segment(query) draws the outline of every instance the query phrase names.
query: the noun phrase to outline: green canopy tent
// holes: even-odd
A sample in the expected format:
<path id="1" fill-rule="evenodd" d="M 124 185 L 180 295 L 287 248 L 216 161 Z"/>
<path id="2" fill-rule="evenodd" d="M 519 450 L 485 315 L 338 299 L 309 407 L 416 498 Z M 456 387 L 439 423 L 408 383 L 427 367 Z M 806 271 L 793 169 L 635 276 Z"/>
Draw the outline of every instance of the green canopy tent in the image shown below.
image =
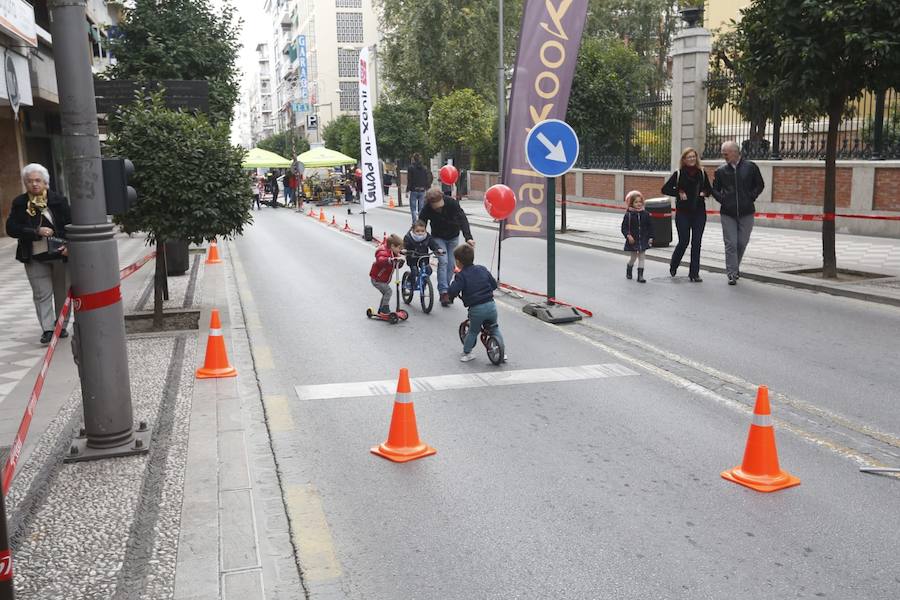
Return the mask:
<path id="1" fill-rule="evenodd" d="M 291 160 L 285 158 L 275 153 L 258 148 L 252 148 L 248 152 L 242 165 L 243 169 L 262 168 L 287 168 L 291 167 Z"/>
<path id="2" fill-rule="evenodd" d="M 299 155 L 296 159 L 303 164 L 305 168 L 316 168 L 331 167 L 343 165 L 352 165 L 357 163 L 357 160 L 339 152 L 322 147 L 318 147 L 310 150 Z"/>

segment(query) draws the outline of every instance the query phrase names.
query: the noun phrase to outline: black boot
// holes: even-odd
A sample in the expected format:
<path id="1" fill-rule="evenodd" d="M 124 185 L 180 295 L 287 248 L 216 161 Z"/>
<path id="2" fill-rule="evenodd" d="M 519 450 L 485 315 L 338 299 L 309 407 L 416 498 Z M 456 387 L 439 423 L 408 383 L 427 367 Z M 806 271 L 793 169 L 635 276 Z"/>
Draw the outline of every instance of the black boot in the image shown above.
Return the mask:
<path id="1" fill-rule="evenodd" d="M 627 265 L 626 268 L 626 279 L 631 280 L 633 277 L 633 265 Z"/>
<path id="2" fill-rule="evenodd" d="M 646 283 L 646 281 L 643 276 L 644 270 L 643 268 L 638 268 L 637 271 L 638 275 L 637 276 L 637 282 L 642 283 Z"/>

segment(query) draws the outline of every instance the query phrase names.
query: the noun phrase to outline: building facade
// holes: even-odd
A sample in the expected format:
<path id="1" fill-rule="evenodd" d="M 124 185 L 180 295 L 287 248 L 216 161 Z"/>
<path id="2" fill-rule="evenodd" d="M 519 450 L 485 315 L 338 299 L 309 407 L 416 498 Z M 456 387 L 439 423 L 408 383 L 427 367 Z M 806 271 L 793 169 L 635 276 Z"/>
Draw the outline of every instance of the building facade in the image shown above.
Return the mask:
<path id="1" fill-rule="evenodd" d="M 30 163 L 41 163 L 51 174 L 50 187 L 66 195 L 59 106 L 52 38 L 50 31 L 50 14 L 47 0 L 1 0 L 0 5 L 0 55 L 5 76 L 0 84 L 0 214 L 5 221 L 12 199 L 24 191 L 20 175 L 22 167 Z M 86 7 L 85 46 L 91 57 L 93 73 L 99 73 L 112 63 L 105 40 L 116 33 L 115 25 L 121 16 L 122 3 L 102 0 L 88 0 Z M 0 237 L 6 232 L 0 227 Z"/>
<path id="2" fill-rule="evenodd" d="M 358 114 L 357 60 L 361 48 L 371 46 L 377 54 L 378 32 L 378 16 L 372 0 L 265 0 L 265 9 L 271 28 L 271 82 L 275 133 L 293 129 L 313 143 L 321 141 L 321 129 L 332 120 L 343 114 Z"/>

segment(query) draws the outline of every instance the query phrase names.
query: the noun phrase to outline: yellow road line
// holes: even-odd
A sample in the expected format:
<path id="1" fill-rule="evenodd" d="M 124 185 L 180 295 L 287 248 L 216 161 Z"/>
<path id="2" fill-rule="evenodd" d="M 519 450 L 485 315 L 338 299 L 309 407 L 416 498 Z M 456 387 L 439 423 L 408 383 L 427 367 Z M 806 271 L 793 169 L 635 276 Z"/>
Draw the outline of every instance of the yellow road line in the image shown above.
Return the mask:
<path id="1" fill-rule="evenodd" d="M 339 579 L 342 574 L 341 567 L 335 553 L 331 532 L 324 513 L 320 496 L 314 486 L 309 485 L 291 486 L 286 490 L 286 503 L 291 524 L 292 536 L 304 577 L 307 581 L 318 582 Z"/>

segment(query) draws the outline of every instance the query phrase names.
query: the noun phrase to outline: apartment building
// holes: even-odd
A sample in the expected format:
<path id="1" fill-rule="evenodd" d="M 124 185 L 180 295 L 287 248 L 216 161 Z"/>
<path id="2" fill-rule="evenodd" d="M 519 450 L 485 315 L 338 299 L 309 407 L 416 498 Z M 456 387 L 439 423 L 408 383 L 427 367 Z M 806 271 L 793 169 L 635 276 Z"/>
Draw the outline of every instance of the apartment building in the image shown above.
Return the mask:
<path id="1" fill-rule="evenodd" d="M 293 129 L 305 135 L 310 142 L 320 141 L 320 129 L 340 115 L 358 113 L 357 61 L 359 52 L 365 46 L 374 47 L 376 52 L 379 39 L 378 16 L 372 0 L 265 0 L 265 9 L 271 28 L 271 69 L 276 132 Z M 308 115 L 316 115 L 318 122 L 318 130 L 306 130 Z"/>

